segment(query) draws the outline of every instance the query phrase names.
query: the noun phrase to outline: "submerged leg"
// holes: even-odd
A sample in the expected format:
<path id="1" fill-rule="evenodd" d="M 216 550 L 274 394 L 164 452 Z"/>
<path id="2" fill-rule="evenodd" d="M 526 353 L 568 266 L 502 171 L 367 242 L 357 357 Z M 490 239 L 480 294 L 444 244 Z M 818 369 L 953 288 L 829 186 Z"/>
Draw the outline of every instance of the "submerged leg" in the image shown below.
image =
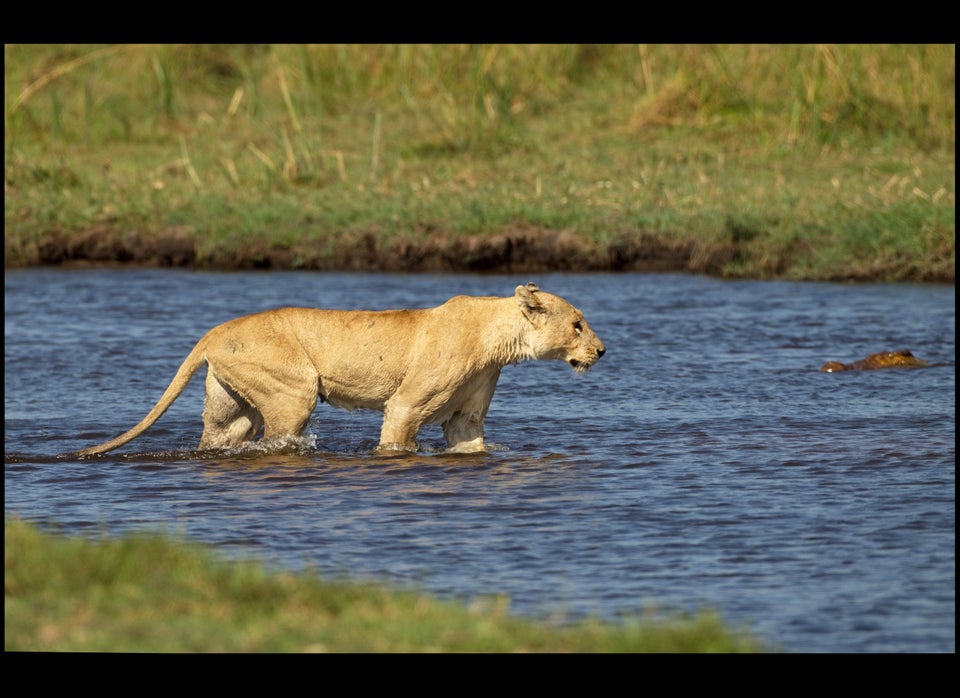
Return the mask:
<path id="1" fill-rule="evenodd" d="M 199 445 L 199 449 L 224 448 L 235 447 L 254 438 L 263 425 L 263 420 L 258 410 L 227 385 L 218 379 L 213 370 L 208 368 L 205 385 L 206 389 L 205 407 L 203 412 L 204 430 Z"/>
<path id="2" fill-rule="evenodd" d="M 486 450 L 484 439 L 484 422 L 500 373 L 499 369 L 491 369 L 476 376 L 464 387 L 463 392 L 466 397 L 457 409 L 443 425 L 444 435 L 450 452 L 478 452 Z"/>
<path id="3" fill-rule="evenodd" d="M 246 366 L 222 362 L 214 363 L 207 359 L 215 372 L 220 391 L 227 394 L 236 405 L 223 410 L 223 417 L 212 414 L 212 422 L 218 427 L 225 422 L 229 422 L 223 428 L 242 432 L 242 418 L 247 417 L 254 428 L 249 432 L 248 439 L 252 438 L 262 426 L 266 439 L 284 436 L 299 436 L 305 428 L 316 405 L 318 394 L 317 375 L 301 362 L 293 361 L 275 366 L 258 366 L 255 371 Z M 242 386 L 243 397 L 230 386 Z"/>
<path id="4" fill-rule="evenodd" d="M 395 403 L 391 398 L 385 409 L 379 445 L 377 450 L 384 451 L 396 450 L 417 451 L 417 437 L 422 420 L 418 412 L 408 407 Z"/>
<path id="5" fill-rule="evenodd" d="M 444 435 L 447 442 L 449 451 L 466 453 L 484 451 L 483 415 L 477 412 L 456 412 L 448 421 L 443 424 Z"/>

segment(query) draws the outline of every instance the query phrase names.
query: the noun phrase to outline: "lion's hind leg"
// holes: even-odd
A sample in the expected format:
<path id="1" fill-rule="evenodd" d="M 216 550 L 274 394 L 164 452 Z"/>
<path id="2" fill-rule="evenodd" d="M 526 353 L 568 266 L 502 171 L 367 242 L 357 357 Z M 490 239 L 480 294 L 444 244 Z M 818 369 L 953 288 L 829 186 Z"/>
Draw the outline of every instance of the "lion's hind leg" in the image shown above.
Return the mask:
<path id="1" fill-rule="evenodd" d="M 205 384 L 206 389 L 205 406 L 203 414 L 204 430 L 199 445 L 200 449 L 230 448 L 252 440 L 263 426 L 263 419 L 259 411 L 229 386 L 220 380 L 209 366 Z"/>

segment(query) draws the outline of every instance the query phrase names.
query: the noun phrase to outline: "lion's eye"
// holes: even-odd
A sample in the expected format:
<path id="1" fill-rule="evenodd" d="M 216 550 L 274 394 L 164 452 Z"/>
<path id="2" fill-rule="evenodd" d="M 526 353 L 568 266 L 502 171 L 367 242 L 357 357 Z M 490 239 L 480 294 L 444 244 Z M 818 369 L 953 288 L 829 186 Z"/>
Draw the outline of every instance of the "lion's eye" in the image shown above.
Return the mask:
<path id="1" fill-rule="evenodd" d="M 579 320 L 573 324 L 574 329 L 579 333 L 582 332 L 583 326 L 582 328 L 582 324 Z"/>

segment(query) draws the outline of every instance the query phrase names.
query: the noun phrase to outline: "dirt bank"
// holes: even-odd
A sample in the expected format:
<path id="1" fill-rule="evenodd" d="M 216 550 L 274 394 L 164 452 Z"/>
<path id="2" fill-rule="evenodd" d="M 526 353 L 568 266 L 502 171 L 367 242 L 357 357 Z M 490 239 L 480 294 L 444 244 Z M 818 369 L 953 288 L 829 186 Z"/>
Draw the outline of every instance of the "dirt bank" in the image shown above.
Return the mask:
<path id="1" fill-rule="evenodd" d="M 264 239 L 212 248 L 189 232 L 173 229 L 144 233 L 99 226 L 80 231 L 49 231 L 28 244 L 5 238 L 5 267 L 42 266 L 121 265 L 231 270 L 244 269 L 416 272 L 494 272 L 527 273 L 554 271 L 611 271 L 676 272 L 721 275 L 731 262 L 741 262 L 746 275 L 771 279 L 783 275 L 793 260 L 765 258 L 750 267 L 749 252 L 734 241 L 708 244 L 643 233 L 625 234 L 609 243 L 598 243 L 569 232 L 527 227 L 478 236 L 424 230 L 385 239 L 375 231 L 348 232 L 324 242 L 305 241 L 283 246 Z M 929 268 L 904 265 L 900 268 L 860 263 L 825 280 L 954 282 L 955 270 L 952 263 Z"/>
<path id="2" fill-rule="evenodd" d="M 698 251 L 692 243 L 668 240 L 649 235 L 629 236 L 606 246 L 580 237 L 570 232 L 539 229 L 514 230 L 483 236 L 457 235 L 427 231 L 383 241 L 376 232 L 350 232 L 324 243 L 305 241 L 291 245 L 279 245 L 263 240 L 201 252 L 203 246 L 190 234 L 173 229 L 149 234 L 98 227 L 78 232 L 51 231 L 21 249 L 12 250 L 10 240 L 6 244 L 7 266 L 72 265 L 79 263 L 222 269 L 279 269 L 436 272 L 605 271 L 682 271 L 718 274 L 737 252 L 732 248 Z"/>

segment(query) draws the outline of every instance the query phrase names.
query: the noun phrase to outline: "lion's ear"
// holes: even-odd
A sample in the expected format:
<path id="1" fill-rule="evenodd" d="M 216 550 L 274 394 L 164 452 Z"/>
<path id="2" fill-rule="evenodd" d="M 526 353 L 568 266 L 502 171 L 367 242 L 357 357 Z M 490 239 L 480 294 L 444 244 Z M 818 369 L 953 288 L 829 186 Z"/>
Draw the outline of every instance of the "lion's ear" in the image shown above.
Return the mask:
<path id="1" fill-rule="evenodd" d="M 525 285 L 517 286 L 515 290 L 515 297 L 524 315 L 532 321 L 536 315 L 541 314 L 546 312 L 546 308 L 535 295 L 535 291 L 539 290 L 537 286 L 531 282 Z"/>

